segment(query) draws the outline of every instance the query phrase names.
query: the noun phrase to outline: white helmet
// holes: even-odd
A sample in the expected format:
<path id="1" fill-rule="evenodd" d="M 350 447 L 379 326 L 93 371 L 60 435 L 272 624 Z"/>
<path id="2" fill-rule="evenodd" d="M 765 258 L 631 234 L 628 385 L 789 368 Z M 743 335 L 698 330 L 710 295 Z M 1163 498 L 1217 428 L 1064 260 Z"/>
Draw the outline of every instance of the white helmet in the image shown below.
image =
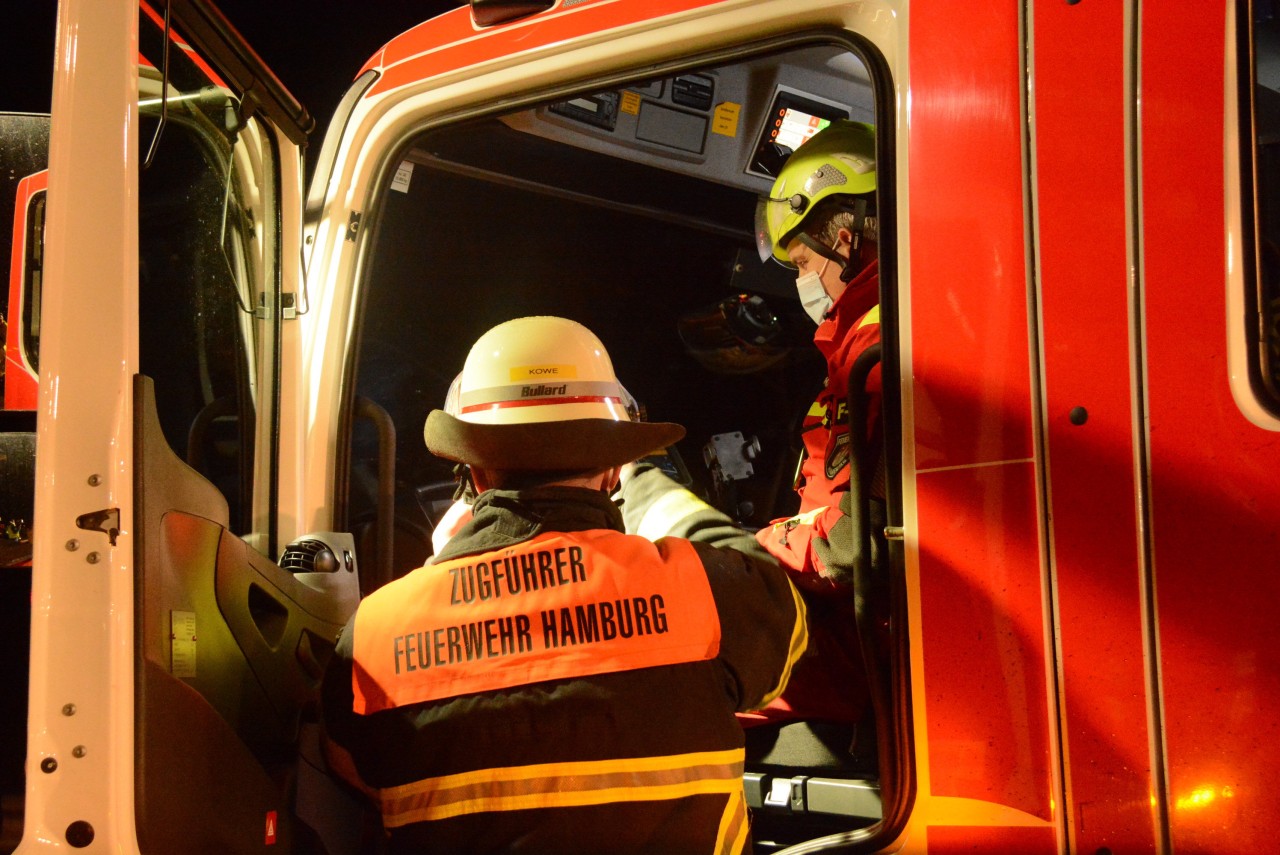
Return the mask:
<path id="1" fill-rule="evenodd" d="M 635 402 L 616 378 L 609 355 L 597 337 L 583 325 L 558 317 L 517 318 L 490 329 L 473 345 L 448 397 L 445 411 L 432 411 L 423 432 L 430 451 L 445 458 L 490 469 L 588 471 L 622 464 L 677 442 L 685 433 L 678 424 L 639 422 Z"/>

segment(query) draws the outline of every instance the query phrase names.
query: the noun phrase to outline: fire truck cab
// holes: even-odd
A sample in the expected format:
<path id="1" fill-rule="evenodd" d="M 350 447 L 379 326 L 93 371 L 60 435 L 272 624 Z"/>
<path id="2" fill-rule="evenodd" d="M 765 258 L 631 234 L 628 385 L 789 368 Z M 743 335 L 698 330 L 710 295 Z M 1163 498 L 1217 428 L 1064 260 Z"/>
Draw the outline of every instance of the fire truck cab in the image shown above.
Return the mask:
<path id="1" fill-rule="evenodd" d="M 562 314 L 595 330 L 648 417 L 689 428 L 663 461 L 670 474 L 751 530 L 794 512 L 800 424 L 825 376 L 791 271 L 758 255 L 752 213 L 788 154 L 833 119 L 875 126 L 884 437 L 886 526 L 856 536 L 884 540 L 854 626 L 870 696 L 865 714 L 843 731 L 835 767 L 783 749 L 749 756 L 745 785 L 756 852 L 1234 852 L 1266 849 L 1278 814 L 1265 783 L 1279 759 L 1280 635 L 1269 609 L 1280 595 L 1280 290 L 1275 259 L 1277 29 L 1269 4 L 1236 0 L 1183 7 L 1076 0 L 975 5 L 954 0 L 477 0 L 394 37 L 356 73 L 319 147 L 308 189 L 299 156 L 314 122 L 207 0 L 61 0 L 38 303 L 21 322 L 10 305 L 10 368 L 37 378 L 25 771 L 3 785 L 23 814 L 18 852 L 377 852 L 376 819 L 326 768 L 315 700 L 326 660 L 358 597 L 424 563 L 455 486 L 451 466 L 427 453 L 420 434 L 480 332 L 513 316 Z M 22 359 L 36 312 L 39 365 Z"/>

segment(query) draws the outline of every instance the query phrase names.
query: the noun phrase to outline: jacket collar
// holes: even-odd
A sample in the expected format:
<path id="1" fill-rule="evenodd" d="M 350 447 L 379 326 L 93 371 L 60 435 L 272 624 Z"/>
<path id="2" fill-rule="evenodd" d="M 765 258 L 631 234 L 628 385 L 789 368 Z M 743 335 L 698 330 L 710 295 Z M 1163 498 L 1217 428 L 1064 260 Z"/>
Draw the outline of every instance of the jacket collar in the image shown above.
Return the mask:
<path id="1" fill-rule="evenodd" d="M 877 305 L 879 298 L 878 271 L 878 260 L 873 260 L 851 280 L 815 332 L 814 342 L 826 356 L 833 346 L 832 342 L 840 342 L 870 309 Z"/>
<path id="2" fill-rule="evenodd" d="M 513 546 L 548 531 L 567 532 L 605 529 L 625 531 L 621 512 L 607 495 L 599 491 L 575 487 L 545 487 L 518 491 L 488 490 L 478 496 L 473 507 L 473 516 L 433 559 L 432 563 Z"/>

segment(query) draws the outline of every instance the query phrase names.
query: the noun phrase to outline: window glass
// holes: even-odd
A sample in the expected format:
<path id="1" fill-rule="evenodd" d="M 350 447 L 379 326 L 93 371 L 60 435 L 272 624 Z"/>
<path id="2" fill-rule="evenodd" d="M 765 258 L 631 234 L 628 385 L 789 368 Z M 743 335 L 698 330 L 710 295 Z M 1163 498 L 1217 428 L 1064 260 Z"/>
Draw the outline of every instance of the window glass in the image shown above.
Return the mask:
<path id="1" fill-rule="evenodd" d="M 162 105 L 160 73 L 143 67 L 139 143 L 142 157 L 154 154 L 140 172 L 139 291 L 141 372 L 154 381 L 158 413 L 165 437 L 174 452 L 214 484 L 228 501 L 232 531 L 243 536 L 254 531 L 253 508 L 256 426 L 270 415 L 270 376 L 261 376 L 273 343 L 270 309 L 274 278 L 275 218 L 263 215 L 275 192 L 271 148 L 255 123 L 230 133 L 225 119 L 234 103 L 229 92 L 208 83 L 194 93 L 177 88 L 171 75 L 167 105 Z"/>
<path id="2" fill-rule="evenodd" d="M 49 128 L 49 117 L 45 115 L 0 112 L 0 235 L 0 266 L 5 284 L 0 287 L 0 332 L 6 349 L 4 366 L 0 368 L 0 385 L 6 409 L 34 409 L 35 379 L 39 334 L 39 287 L 42 279 L 44 206 Z"/>
<path id="3" fill-rule="evenodd" d="M 38 361 L 41 319 L 40 312 L 43 277 L 43 245 L 46 193 L 42 190 L 31 198 L 27 208 L 25 250 L 23 273 L 23 304 L 21 308 L 22 328 L 22 354 L 33 373 L 38 371 Z"/>
<path id="4" fill-rule="evenodd" d="M 0 743 L 0 803 L 4 804 L 3 830 L 0 834 L 0 851 L 9 851 L 22 834 L 21 810 L 10 812 L 9 805 L 21 805 L 26 787 L 27 690 L 29 671 L 35 479 L 35 366 L 38 332 L 30 329 L 33 314 L 38 324 L 38 313 L 31 288 L 40 286 L 45 191 L 31 191 L 47 165 L 49 124 L 47 116 L 0 113 L 0 235 L 0 268 L 5 278 L 0 290 L 0 337 L 5 349 L 0 367 L 0 648 L 6 652 L 0 662 L 0 680 L 6 688 L 0 696 L 0 728 L 6 736 Z"/>
<path id="5" fill-rule="evenodd" d="M 1245 159 L 1246 185 L 1251 184 L 1254 220 L 1253 262 L 1250 266 L 1255 283 L 1251 296 L 1258 323 L 1248 325 L 1257 357 L 1251 365 L 1255 389 L 1273 412 L 1280 413 L 1280 31 L 1275 14 L 1275 4 L 1269 0 L 1257 0 L 1251 7 L 1251 26 L 1242 33 L 1251 40 L 1249 75 L 1250 89 L 1246 94 L 1249 110 L 1243 112 L 1247 123 L 1243 137 L 1250 150 Z"/>

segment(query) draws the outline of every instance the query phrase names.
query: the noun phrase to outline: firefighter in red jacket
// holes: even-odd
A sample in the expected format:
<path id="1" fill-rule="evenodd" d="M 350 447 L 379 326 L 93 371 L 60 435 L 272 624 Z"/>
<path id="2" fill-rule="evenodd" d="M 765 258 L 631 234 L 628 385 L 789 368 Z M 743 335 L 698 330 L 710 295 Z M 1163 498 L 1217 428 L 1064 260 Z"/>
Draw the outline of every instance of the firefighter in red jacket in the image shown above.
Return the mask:
<path id="1" fill-rule="evenodd" d="M 801 500 L 797 516 L 776 520 L 757 534 L 761 544 L 793 571 L 795 582 L 812 591 L 831 591 L 847 583 L 848 569 L 838 553 L 840 535 L 831 534 L 847 525 L 847 509 L 841 505 L 848 498 L 850 449 L 846 409 L 849 372 L 857 356 L 880 340 L 877 244 L 875 138 L 872 126 L 849 121 L 835 121 L 789 156 L 771 191 L 758 205 L 755 227 L 763 259 L 771 256 L 797 271 L 797 289 L 804 308 L 818 326 L 813 341 L 827 362 L 827 382 L 802 423 L 804 453 L 796 485 Z M 878 365 L 867 379 L 871 419 L 868 437 L 879 436 L 880 374 Z M 882 485 L 872 488 L 882 496 Z"/>
<path id="2" fill-rule="evenodd" d="M 849 499 L 851 449 L 846 401 L 851 366 L 862 351 L 879 342 L 875 145 L 874 128 L 860 123 L 836 120 L 789 156 L 767 197 L 756 208 L 756 231 L 762 258 L 774 258 L 797 271 L 797 290 L 803 306 L 817 326 L 813 341 L 827 361 L 827 381 L 802 422 L 803 455 L 796 484 L 801 503 L 796 516 L 776 520 L 756 534 L 759 542 L 786 567 L 811 604 L 811 653 L 797 666 L 787 693 L 744 721 L 758 726 L 748 732 L 753 758 L 790 765 L 799 757 L 808 765 L 841 768 L 863 768 L 873 753 L 873 744 L 858 732 L 868 711 L 866 676 L 854 621 L 851 564 L 852 539 Z M 879 437 L 880 373 L 878 364 L 868 378 L 869 441 Z M 870 492 L 882 498 L 883 485 L 876 483 Z"/>
<path id="3" fill-rule="evenodd" d="M 435 410 L 426 421 L 425 438 L 432 453 L 468 465 L 476 488 L 473 515 L 431 562 L 366 597 L 341 635 L 323 687 L 325 719 L 335 763 L 377 799 L 392 852 L 677 853 L 743 852 L 749 837 L 743 787 L 744 736 L 733 714 L 763 705 L 779 694 L 807 642 L 804 606 L 783 569 L 728 519 L 650 467 L 638 467 L 623 489 L 624 507 L 638 520 L 658 505 L 679 534 L 654 541 L 624 533 L 623 516 L 610 497 L 624 464 L 677 441 L 684 432 L 680 425 L 638 422 L 602 345 L 589 330 L 567 319 L 540 317 L 507 321 L 484 334 L 472 347 L 460 377 L 455 415 Z"/>

